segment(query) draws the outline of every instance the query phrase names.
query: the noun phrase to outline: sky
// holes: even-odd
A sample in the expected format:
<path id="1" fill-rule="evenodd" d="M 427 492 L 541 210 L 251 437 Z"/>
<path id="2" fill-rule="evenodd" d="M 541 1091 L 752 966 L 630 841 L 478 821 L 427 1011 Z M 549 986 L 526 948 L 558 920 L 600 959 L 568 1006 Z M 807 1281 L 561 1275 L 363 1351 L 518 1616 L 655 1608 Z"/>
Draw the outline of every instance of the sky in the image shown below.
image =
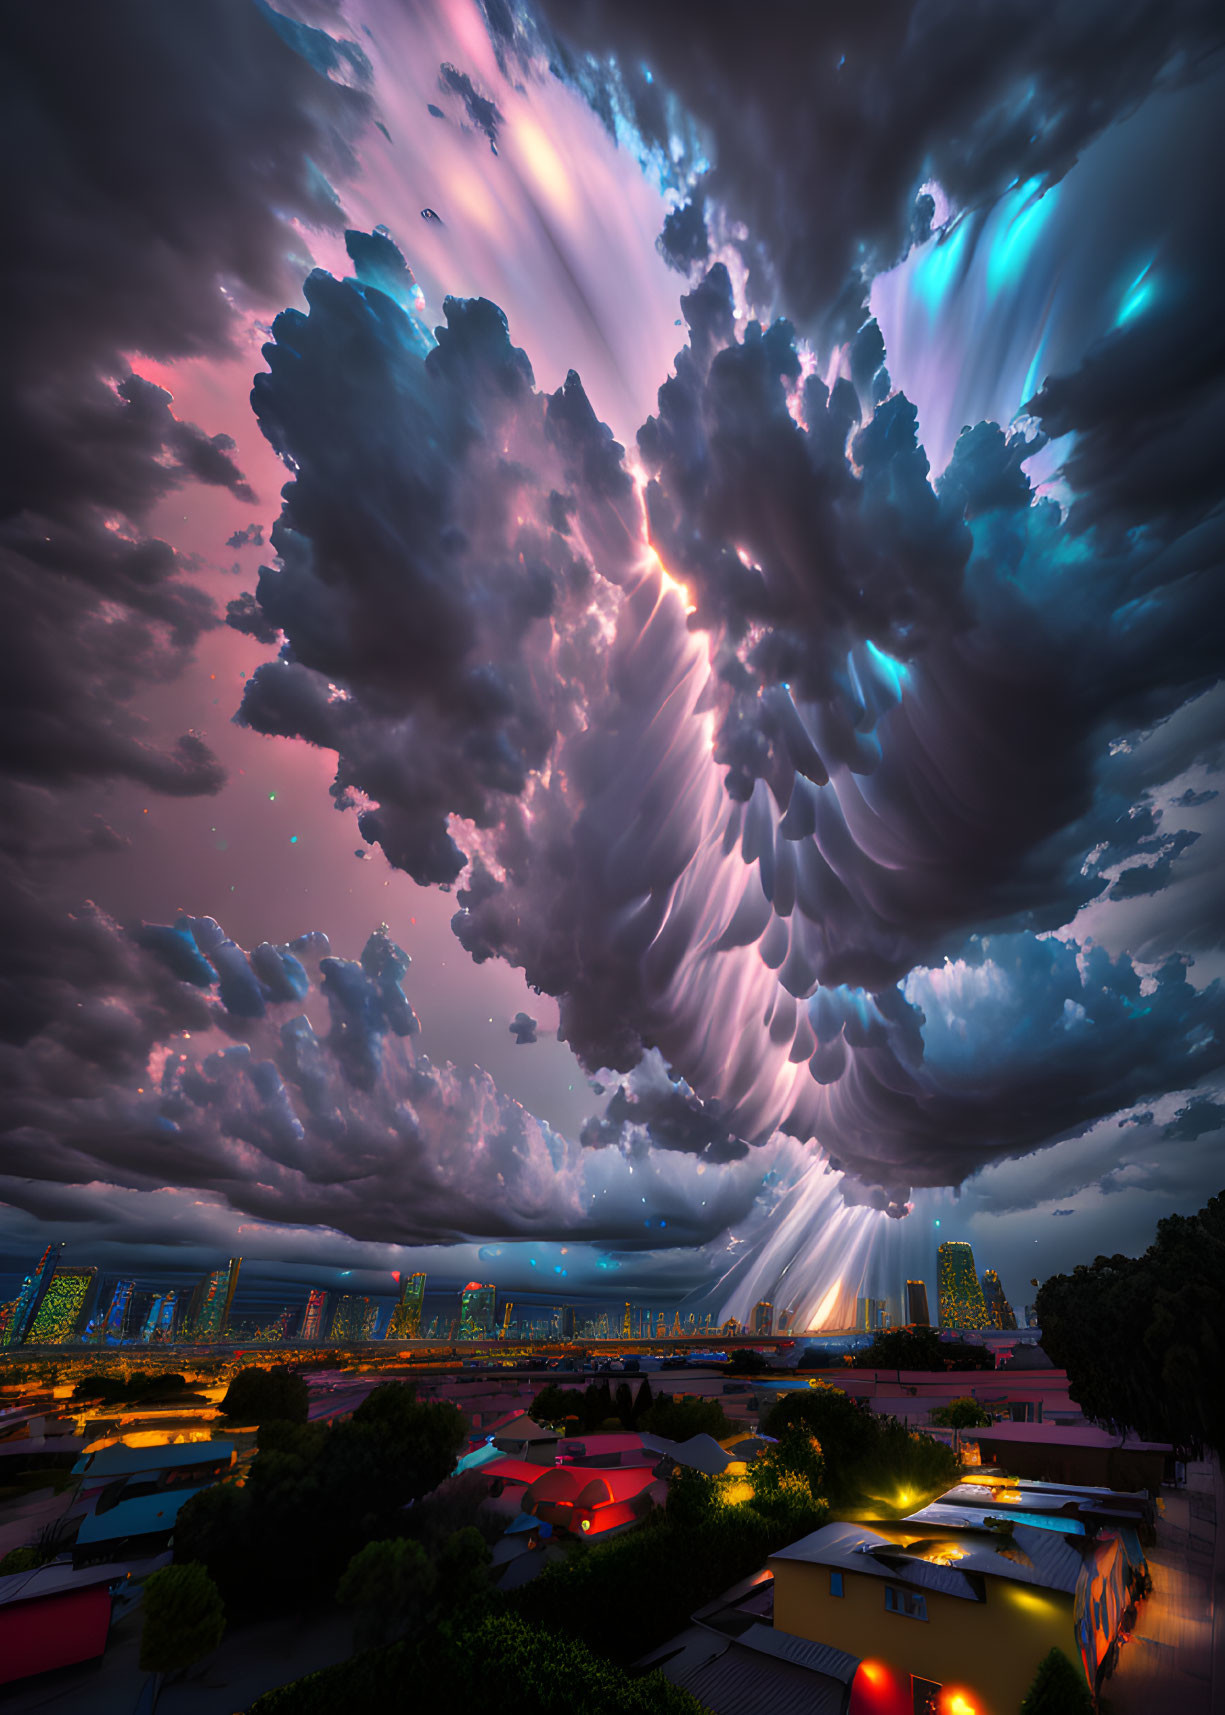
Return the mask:
<path id="1" fill-rule="evenodd" d="M 1219 310 L 1225 63 L 1218 9 L 1190 2 L 1118 8 L 785 7 L 757 32 L 732 5 L 229 0 L 164 9 L 122 0 L 62 28 L 31 4 L 6 15 L 0 123 L 22 168 L 0 190 L 17 262 L 4 273 L 3 744 L 0 756 L 0 1291 L 55 1238 L 69 1261 L 173 1285 L 240 1253 L 252 1306 L 320 1284 L 388 1294 L 396 1270 L 425 1268 L 438 1290 L 488 1278 L 505 1293 L 743 1316 L 764 1296 L 818 1328 L 934 1269 L 938 1241 L 964 1237 L 1020 1308 L 1036 1278 L 1151 1241 L 1157 1220 L 1217 1193 L 1225 1123 L 1221 584 L 1225 336 Z"/>

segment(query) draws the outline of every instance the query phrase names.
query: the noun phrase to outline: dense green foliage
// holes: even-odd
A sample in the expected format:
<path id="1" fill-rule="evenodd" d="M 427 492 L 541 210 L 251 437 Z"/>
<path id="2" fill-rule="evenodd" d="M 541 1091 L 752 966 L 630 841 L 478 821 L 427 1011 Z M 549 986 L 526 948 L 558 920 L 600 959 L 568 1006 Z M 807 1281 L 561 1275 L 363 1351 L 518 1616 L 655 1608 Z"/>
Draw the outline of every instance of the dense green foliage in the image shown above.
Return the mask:
<path id="1" fill-rule="evenodd" d="M 26 1544 L 10 1550 L 0 1559 L 0 1577 L 34 1570 L 45 1563 L 38 1550 Z"/>
<path id="2" fill-rule="evenodd" d="M 1020 1715 L 1092 1715 L 1094 1704 L 1082 1672 L 1063 1652 L 1055 1647 L 1042 1661 L 1021 1707 Z"/>
<path id="3" fill-rule="evenodd" d="M 901 1420 L 877 1415 L 828 1384 L 820 1383 L 783 1395 L 761 1419 L 762 1434 L 783 1438 L 788 1430 L 798 1425 L 819 1442 L 823 1461 L 823 1488 L 832 1505 L 840 1509 L 874 1503 L 890 1509 L 918 1504 L 917 1497 L 952 1484 L 958 1475 L 958 1461 L 950 1449 L 931 1437 L 908 1429 Z"/>
<path id="4" fill-rule="evenodd" d="M 103 1406 L 116 1404 L 149 1405 L 203 1403 L 204 1396 L 194 1391 L 184 1376 L 178 1373 L 163 1374 L 138 1372 L 127 1373 L 91 1373 L 80 1379 L 74 1386 L 72 1397 L 77 1400 L 96 1401 Z"/>
<path id="5" fill-rule="evenodd" d="M 204 1567 L 194 1562 L 163 1567 L 146 1579 L 143 1590 L 140 1666 L 143 1671 L 170 1673 L 192 1666 L 219 1645 L 225 1631 L 225 1611 L 217 1587 Z"/>
<path id="6" fill-rule="evenodd" d="M 350 1558 L 369 1541 L 414 1533 L 414 1512 L 404 1510 L 449 1477 L 465 1438 L 464 1418 L 452 1405 L 418 1402 L 413 1386 L 392 1382 L 376 1387 L 349 1420 L 329 1425 L 276 1422 L 261 1426 L 258 1452 L 242 1489 L 231 1482 L 207 1489 L 189 1499 L 179 1514 L 175 1534 L 176 1560 L 202 1562 L 214 1577 L 234 1618 L 311 1606 L 330 1595 Z"/>
<path id="7" fill-rule="evenodd" d="M 1222 1192 L 1193 1217 L 1171 1217 L 1159 1222 L 1155 1243 L 1139 1258 L 1099 1256 L 1092 1264 L 1046 1280 L 1038 1293 L 1037 1308 L 1043 1347 L 1055 1364 L 1067 1370 L 1071 1394 L 1088 1417 L 1117 1429 L 1131 1428 L 1145 1438 L 1190 1449 L 1206 1446 L 1225 1453 L 1225 1196 Z"/>
<path id="8" fill-rule="evenodd" d="M 618 1426 L 628 1431 L 642 1429 L 653 1402 L 649 1380 L 644 1380 L 636 1391 L 625 1381 L 619 1382 L 614 1395 L 608 1379 L 588 1386 L 585 1390 L 563 1388 L 551 1382 L 534 1397 L 528 1415 L 541 1424 L 552 1426 L 565 1433 L 590 1433 L 598 1430 L 610 1420 L 615 1420 Z"/>
<path id="9" fill-rule="evenodd" d="M 274 1420 L 304 1424 L 308 1417 L 310 1396 L 307 1384 L 301 1376 L 282 1365 L 268 1370 L 257 1367 L 244 1368 L 231 1381 L 220 1407 L 221 1413 L 239 1422 L 261 1424 Z"/>
<path id="10" fill-rule="evenodd" d="M 415 1636 L 422 1630 L 455 1629 L 476 1623 L 493 1599 L 489 1577 L 490 1551 L 479 1530 L 468 1526 L 446 1538 L 433 1557 L 418 1541 L 398 1538 L 369 1542 L 351 1558 L 337 1589 L 337 1602 L 354 1612 L 356 1641 L 361 1649 L 387 1644 L 404 1635 Z"/>
<path id="11" fill-rule="evenodd" d="M 870 1344 L 854 1355 L 854 1367 L 865 1368 L 924 1371 L 991 1370 L 995 1367 L 994 1353 L 990 1348 L 964 1341 L 941 1340 L 938 1330 L 930 1327 L 910 1326 L 878 1331 Z"/>
<path id="12" fill-rule="evenodd" d="M 498 1715 L 704 1715 L 699 1704 L 657 1672 L 632 1678 L 609 1662 L 598 1659 L 577 1639 L 528 1625 L 512 1612 L 490 1613 L 469 1629 L 452 1634 L 438 1633 L 361 1656 L 264 1695 L 250 1708 L 249 1715 L 396 1715 L 412 1715 L 423 1709 L 497 1710 Z"/>
<path id="13" fill-rule="evenodd" d="M 828 1519 L 828 1508 L 808 1497 L 781 1494 L 773 1507 L 722 1502 L 718 1485 L 694 1472 L 671 1492 L 684 1495 L 678 1517 L 671 1496 L 666 1516 L 655 1515 L 642 1527 L 605 1543 L 576 1544 L 562 1562 L 551 1565 L 507 1599 L 531 1623 L 555 1628 L 581 1638 L 591 1649 L 614 1660 L 629 1661 L 681 1631 L 695 1611 L 762 1566 L 769 1554 L 819 1527 Z"/>

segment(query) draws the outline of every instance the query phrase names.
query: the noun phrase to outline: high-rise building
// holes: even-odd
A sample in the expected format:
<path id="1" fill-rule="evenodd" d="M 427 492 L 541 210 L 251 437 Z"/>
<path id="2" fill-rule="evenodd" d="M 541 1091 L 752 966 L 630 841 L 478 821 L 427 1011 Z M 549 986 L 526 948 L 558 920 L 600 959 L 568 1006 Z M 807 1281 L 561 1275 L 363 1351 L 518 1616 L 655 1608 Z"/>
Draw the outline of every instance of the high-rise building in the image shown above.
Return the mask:
<path id="1" fill-rule="evenodd" d="M 938 1251 L 938 1294 L 940 1327 L 965 1330 L 982 1330 L 991 1325 L 977 1274 L 971 1245 L 963 1241 L 947 1241 L 940 1244 Z"/>
<path id="2" fill-rule="evenodd" d="M 568 1341 L 575 1339 L 575 1310 L 573 1305 L 564 1305 L 561 1310 L 561 1335 L 563 1339 Z M 604 1328 L 604 1333 L 599 1337 L 608 1338 L 607 1317 L 605 1313 L 601 1318 Z"/>
<path id="3" fill-rule="evenodd" d="M 39 1307 L 29 1326 L 26 1343 L 31 1345 L 71 1343 L 76 1340 L 87 1318 L 97 1282 L 97 1268 L 57 1268 L 42 1295 Z"/>
<path id="4" fill-rule="evenodd" d="M 926 1283 L 921 1280 L 908 1280 L 906 1284 L 907 1300 L 907 1321 L 911 1326 L 924 1327 L 930 1326 L 930 1315 Z"/>
<path id="5" fill-rule="evenodd" d="M 242 1261 L 242 1257 L 230 1258 L 226 1267 L 212 1272 L 200 1282 L 190 1299 L 185 1320 L 185 1328 L 192 1338 L 199 1340 L 216 1340 L 222 1338 L 226 1331 Z"/>
<path id="6" fill-rule="evenodd" d="M 1006 1299 L 998 1273 L 993 1269 L 988 1269 L 982 1276 L 981 1286 L 988 1319 L 988 1326 L 998 1330 L 1016 1330 L 1015 1314 L 1010 1303 Z"/>
<path id="7" fill-rule="evenodd" d="M 622 1324 L 622 1339 L 630 1339 L 632 1336 L 632 1318 L 630 1301 L 626 1301 L 624 1307 L 624 1312 Z"/>
<path id="8" fill-rule="evenodd" d="M 881 1330 L 886 1324 L 887 1300 L 868 1297 L 857 1298 L 856 1325 L 857 1330 L 863 1332 L 875 1332 Z"/>
<path id="9" fill-rule="evenodd" d="M 299 1338 L 304 1341 L 315 1342 L 322 1337 L 327 1296 L 326 1289 L 310 1289 L 303 1313 Z"/>
<path id="10" fill-rule="evenodd" d="M 63 1247 L 63 1241 L 46 1246 L 32 1274 L 25 1279 L 15 1302 L 13 1311 L 9 1320 L 7 1345 L 16 1346 L 26 1341 L 55 1273 Z"/>
<path id="11" fill-rule="evenodd" d="M 664 1312 L 660 1310 L 657 1315 L 655 1331 L 655 1337 L 660 1338 L 665 1337 L 667 1332 L 667 1326 Z"/>
<path id="12" fill-rule="evenodd" d="M 101 1338 L 105 1344 L 122 1344 L 125 1328 L 134 1290 L 134 1281 L 121 1279 L 116 1283 L 103 1319 Z"/>
<path id="13" fill-rule="evenodd" d="M 416 1272 L 402 1279 L 400 1297 L 389 1321 L 386 1338 L 399 1340 L 418 1339 L 420 1335 L 426 1276 L 425 1272 Z"/>
<path id="14" fill-rule="evenodd" d="M 464 1340 L 486 1340 L 492 1337 L 495 1309 L 495 1286 L 470 1281 L 461 1292 L 459 1337 Z"/>
<path id="15" fill-rule="evenodd" d="M 332 1315 L 328 1338 L 333 1341 L 348 1343 L 358 1343 L 372 1339 L 379 1308 L 378 1302 L 366 1296 L 344 1294 L 339 1297 Z"/>
<path id="16" fill-rule="evenodd" d="M 754 1309 L 752 1317 L 752 1332 L 754 1336 L 767 1337 L 773 1334 L 773 1306 L 771 1301 L 758 1301 Z"/>
<path id="17" fill-rule="evenodd" d="M 1027 1328 L 1036 1328 L 1039 1326 L 1037 1314 L 1037 1308 L 1036 1303 L 1032 1303 L 1025 1306 L 1025 1324 Z"/>

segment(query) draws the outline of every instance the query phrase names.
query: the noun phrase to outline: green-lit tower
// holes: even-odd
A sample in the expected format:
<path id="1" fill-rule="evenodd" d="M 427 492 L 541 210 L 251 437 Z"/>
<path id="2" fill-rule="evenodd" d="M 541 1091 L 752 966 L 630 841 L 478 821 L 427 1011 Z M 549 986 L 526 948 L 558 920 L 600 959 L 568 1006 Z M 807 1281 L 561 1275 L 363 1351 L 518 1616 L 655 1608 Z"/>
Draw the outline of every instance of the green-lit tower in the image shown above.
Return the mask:
<path id="1" fill-rule="evenodd" d="M 977 1273 L 971 1244 L 963 1241 L 946 1241 L 938 1247 L 938 1283 L 939 1321 L 942 1328 L 965 1330 L 983 1330 L 992 1326 Z"/>

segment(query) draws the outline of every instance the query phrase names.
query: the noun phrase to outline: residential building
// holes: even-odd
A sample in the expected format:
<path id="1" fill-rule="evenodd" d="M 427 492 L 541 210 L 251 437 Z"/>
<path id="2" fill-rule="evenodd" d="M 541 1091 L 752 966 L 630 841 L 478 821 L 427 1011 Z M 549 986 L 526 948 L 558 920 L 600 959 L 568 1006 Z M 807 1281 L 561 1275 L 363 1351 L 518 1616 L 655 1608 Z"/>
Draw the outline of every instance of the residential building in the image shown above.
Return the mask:
<path id="1" fill-rule="evenodd" d="M 392 1313 L 385 1338 L 399 1340 L 416 1339 L 420 1337 L 424 1295 L 427 1278 L 425 1272 L 415 1272 L 402 1280 L 399 1300 Z"/>
<path id="2" fill-rule="evenodd" d="M 987 1325 L 998 1330 L 1015 1330 L 1017 1325 L 1012 1307 L 1005 1297 L 1001 1282 L 997 1272 L 993 1269 L 988 1269 L 982 1276 L 982 1291 L 989 1321 Z"/>
<path id="3" fill-rule="evenodd" d="M 97 1285 L 97 1268 L 57 1268 L 43 1292 L 39 1306 L 29 1324 L 25 1343 L 32 1345 L 72 1343 L 77 1340 L 86 1322 Z"/>
<path id="4" fill-rule="evenodd" d="M 1116 1531 L 1089 1542 L 1084 1535 L 1015 1523 L 1010 1538 L 977 1525 L 940 1524 L 901 1520 L 887 1534 L 852 1523 L 829 1524 L 773 1556 L 775 1629 L 798 1638 L 836 1647 L 860 1659 L 851 1694 L 851 1708 L 920 1711 L 968 1710 L 993 1715 L 1014 1711 L 1044 1657 L 1055 1647 L 1082 1664 L 1090 1688 L 1122 1620 L 1135 1567 L 1144 1565 L 1137 1538 L 1130 1550 Z"/>
<path id="5" fill-rule="evenodd" d="M 908 1280 L 906 1284 L 907 1304 L 907 1321 L 909 1325 L 919 1327 L 930 1327 L 930 1315 L 926 1283 L 922 1280 Z"/>
<path id="6" fill-rule="evenodd" d="M 767 1337 L 773 1334 L 773 1306 L 771 1301 L 759 1301 L 756 1305 L 752 1314 L 752 1332 L 754 1336 Z"/>
<path id="7" fill-rule="evenodd" d="M 964 1330 L 983 1330 L 991 1325 L 976 1269 L 971 1245 L 963 1241 L 946 1241 L 938 1247 L 938 1294 L 940 1327 Z"/>
<path id="8" fill-rule="evenodd" d="M 496 1292 L 494 1285 L 470 1282 L 462 1290 L 460 1302 L 459 1338 L 463 1340 L 487 1340 L 493 1337 Z"/>

